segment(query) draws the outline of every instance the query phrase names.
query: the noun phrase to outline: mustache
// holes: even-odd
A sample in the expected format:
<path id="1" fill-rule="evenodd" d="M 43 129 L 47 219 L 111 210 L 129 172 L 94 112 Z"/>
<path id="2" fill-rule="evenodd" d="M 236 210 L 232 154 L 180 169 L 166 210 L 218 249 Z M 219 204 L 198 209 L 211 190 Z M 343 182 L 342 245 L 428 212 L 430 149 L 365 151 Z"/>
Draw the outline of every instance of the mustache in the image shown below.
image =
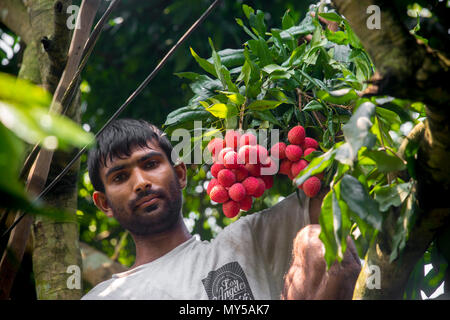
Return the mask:
<path id="1" fill-rule="evenodd" d="M 135 208 L 137 203 L 143 198 L 151 195 L 155 195 L 155 196 L 160 198 L 164 197 L 164 195 L 161 191 L 155 190 L 148 190 L 140 193 L 139 193 L 135 199 L 129 201 L 129 207 L 132 211 Z"/>

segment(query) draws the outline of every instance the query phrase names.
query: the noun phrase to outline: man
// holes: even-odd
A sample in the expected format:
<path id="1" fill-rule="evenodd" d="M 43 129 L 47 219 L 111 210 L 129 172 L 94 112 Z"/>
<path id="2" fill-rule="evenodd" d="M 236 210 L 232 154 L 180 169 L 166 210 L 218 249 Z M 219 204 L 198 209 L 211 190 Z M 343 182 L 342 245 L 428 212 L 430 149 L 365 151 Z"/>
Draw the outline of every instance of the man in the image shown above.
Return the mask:
<path id="1" fill-rule="evenodd" d="M 319 299 L 350 299 L 360 267 L 353 243 L 349 242 L 349 249 L 341 265 L 335 265 L 326 273 L 323 245 L 318 238 L 320 230 L 319 225 L 310 225 L 310 219 L 317 224 L 321 198 L 309 199 L 300 191 L 300 200 L 293 194 L 269 209 L 243 217 L 224 228 L 212 242 L 196 240 L 188 231 L 182 217 L 182 190 L 186 185 L 186 166 L 182 163 L 174 163 L 171 158 L 172 146 L 166 137 L 154 126 L 142 120 L 116 120 L 98 138 L 97 148 L 90 150 L 88 165 L 90 178 L 95 189 L 93 200 L 97 207 L 110 217 L 116 218 L 121 225 L 130 232 L 136 245 L 136 263 L 127 271 L 113 275 L 111 279 L 97 285 L 82 299 Z"/>

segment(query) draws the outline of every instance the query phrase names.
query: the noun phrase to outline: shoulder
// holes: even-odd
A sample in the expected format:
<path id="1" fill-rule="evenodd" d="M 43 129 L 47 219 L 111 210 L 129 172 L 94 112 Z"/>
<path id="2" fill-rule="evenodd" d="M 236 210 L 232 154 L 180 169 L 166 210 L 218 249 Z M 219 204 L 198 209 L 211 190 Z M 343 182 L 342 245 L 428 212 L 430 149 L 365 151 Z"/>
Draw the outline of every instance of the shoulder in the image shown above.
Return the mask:
<path id="1" fill-rule="evenodd" d="M 111 285 L 114 279 L 112 278 L 110 279 L 102 282 L 98 284 L 80 299 L 83 300 L 92 300 L 107 299 L 109 294 L 110 293 L 108 289 Z"/>

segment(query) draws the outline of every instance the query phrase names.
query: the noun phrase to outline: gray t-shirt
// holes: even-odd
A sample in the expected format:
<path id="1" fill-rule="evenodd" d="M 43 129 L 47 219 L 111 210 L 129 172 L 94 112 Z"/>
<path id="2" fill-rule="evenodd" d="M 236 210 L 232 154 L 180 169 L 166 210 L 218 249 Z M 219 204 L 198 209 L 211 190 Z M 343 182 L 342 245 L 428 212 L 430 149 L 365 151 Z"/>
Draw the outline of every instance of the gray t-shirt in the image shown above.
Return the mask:
<path id="1" fill-rule="evenodd" d="M 163 256 L 151 262 L 121 273 L 114 274 L 111 279 L 99 284 L 81 299 L 125 299 L 154 300 L 163 299 L 198 300 L 202 299 L 219 300 L 247 299 L 266 300 L 279 299 L 283 285 L 283 278 L 289 267 L 291 261 L 293 240 L 300 229 L 309 223 L 309 198 L 300 190 L 300 203 L 295 192 L 269 209 L 240 218 L 225 228 L 211 241 L 200 241 L 193 237 L 178 246 Z"/>

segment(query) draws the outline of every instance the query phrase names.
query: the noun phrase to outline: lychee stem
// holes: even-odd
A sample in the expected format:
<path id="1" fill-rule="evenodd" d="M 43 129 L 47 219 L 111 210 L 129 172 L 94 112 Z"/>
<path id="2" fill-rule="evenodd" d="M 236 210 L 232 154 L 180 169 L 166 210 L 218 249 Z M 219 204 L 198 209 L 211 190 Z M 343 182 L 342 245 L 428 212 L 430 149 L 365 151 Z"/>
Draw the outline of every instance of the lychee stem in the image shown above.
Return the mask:
<path id="1" fill-rule="evenodd" d="M 246 107 L 247 102 L 247 98 L 245 98 L 245 100 L 241 107 L 240 112 L 239 126 L 239 130 L 242 131 L 243 129 L 244 112 Z"/>

